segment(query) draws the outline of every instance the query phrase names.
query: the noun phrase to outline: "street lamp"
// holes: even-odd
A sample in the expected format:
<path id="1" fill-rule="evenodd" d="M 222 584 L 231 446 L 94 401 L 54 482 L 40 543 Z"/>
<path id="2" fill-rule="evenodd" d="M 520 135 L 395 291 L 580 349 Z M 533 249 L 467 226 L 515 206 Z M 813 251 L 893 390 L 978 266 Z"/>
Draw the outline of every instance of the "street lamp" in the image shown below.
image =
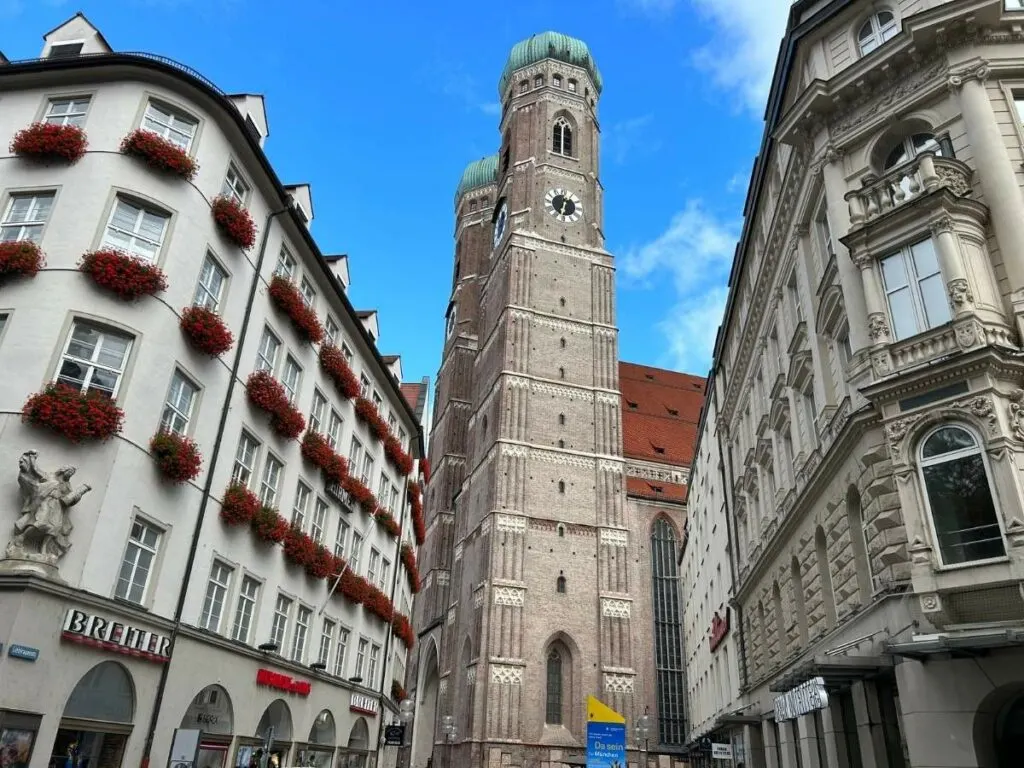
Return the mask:
<path id="1" fill-rule="evenodd" d="M 403 744 L 400 746 L 406 746 L 406 741 L 405 734 L 409 734 L 409 724 L 414 720 L 415 701 L 410 698 L 405 698 L 399 704 L 398 718 L 405 727 L 403 734 Z M 411 746 L 411 737 L 409 740 L 408 746 Z"/>
<path id="2" fill-rule="evenodd" d="M 645 709 L 645 712 L 637 721 L 635 725 L 635 731 L 638 742 L 642 742 L 643 746 L 642 752 L 643 756 L 642 768 L 648 768 L 647 754 L 648 750 L 648 741 L 652 726 L 652 719 Z"/>
<path id="3" fill-rule="evenodd" d="M 448 768 L 451 768 L 452 750 L 454 742 L 457 736 L 457 728 L 452 715 L 445 715 L 442 719 L 442 731 L 445 736 L 445 740 L 448 746 L 447 752 L 448 754 L 448 760 L 447 762 Z"/>

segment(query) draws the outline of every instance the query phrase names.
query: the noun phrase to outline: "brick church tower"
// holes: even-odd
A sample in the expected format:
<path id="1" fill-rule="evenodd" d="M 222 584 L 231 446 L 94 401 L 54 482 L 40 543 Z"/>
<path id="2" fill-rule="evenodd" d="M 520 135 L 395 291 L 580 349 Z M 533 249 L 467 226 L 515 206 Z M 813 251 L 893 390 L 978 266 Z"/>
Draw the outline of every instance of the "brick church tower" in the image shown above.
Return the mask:
<path id="1" fill-rule="evenodd" d="M 538 766 L 585 747 L 585 699 L 594 694 L 633 721 L 653 698 L 651 623 L 635 628 L 634 599 L 650 601 L 650 577 L 642 568 L 646 540 L 633 535 L 627 507 L 612 257 L 604 248 L 597 109 L 603 81 L 585 43 L 550 31 L 519 43 L 511 51 L 499 84 L 502 103 L 500 151 L 467 167 L 457 191 L 455 268 L 442 363 L 438 374 L 431 448 L 432 477 L 425 496 L 429 540 L 420 552 L 425 584 L 416 606 L 417 666 L 409 676 L 418 703 L 411 765 L 421 768 L 432 753 L 435 767 L 451 757 L 451 766 Z M 442 725 L 448 715 L 455 734 L 448 747 Z"/>

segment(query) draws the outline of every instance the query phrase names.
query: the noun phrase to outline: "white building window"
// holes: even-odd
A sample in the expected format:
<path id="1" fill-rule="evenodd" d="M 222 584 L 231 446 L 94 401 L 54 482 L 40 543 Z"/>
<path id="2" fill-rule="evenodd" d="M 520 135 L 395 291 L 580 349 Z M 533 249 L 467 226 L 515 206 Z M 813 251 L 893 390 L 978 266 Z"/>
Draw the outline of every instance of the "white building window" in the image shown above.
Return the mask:
<path id="1" fill-rule="evenodd" d="M 363 544 L 363 537 L 356 531 L 352 531 L 352 549 L 349 564 L 352 571 L 358 573 L 359 562 Z"/>
<path id="2" fill-rule="evenodd" d="M 286 636 L 292 604 L 292 600 L 284 595 L 278 593 L 272 623 L 270 642 L 276 644 L 278 652 L 282 651 Z"/>
<path id="3" fill-rule="evenodd" d="M 296 266 L 296 262 L 294 258 L 286 248 L 282 247 L 279 253 L 278 260 L 273 274 L 291 280 L 293 277 Z"/>
<path id="4" fill-rule="evenodd" d="M 555 74 L 552 78 L 552 83 L 553 87 L 560 88 L 562 87 L 562 76 Z"/>
<path id="5" fill-rule="evenodd" d="M 142 125 L 144 129 L 156 133 L 176 145 L 187 151 L 192 143 L 198 125 L 198 121 L 162 103 L 150 101 L 147 106 Z"/>
<path id="6" fill-rule="evenodd" d="M 576 93 L 578 88 L 577 80 L 572 79 L 567 80 L 567 87 L 568 91 L 572 93 Z"/>
<path id="7" fill-rule="evenodd" d="M 179 370 L 175 370 L 172 379 L 161 419 L 161 429 L 182 435 L 186 433 L 198 393 L 198 387 Z"/>
<path id="8" fill-rule="evenodd" d="M 291 657 L 292 661 L 302 663 L 305 657 L 306 645 L 312 614 L 312 609 L 306 606 L 300 604 L 297 612 L 295 633 L 293 639 Z"/>
<path id="9" fill-rule="evenodd" d="M 369 379 L 364 374 L 360 374 L 360 394 L 364 397 L 368 396 L 371 386 Z"/>
<path id="10" fill-rule="evenodd" d="M 387 591 L 387 586 L 389 581 L 390 571 L 390 563 L 387 558 L 382 558 L 381 570 L 381 574 L 379 586 L 383 591 Z"/>
<path id="11" fill-rule="evenodd" d="M 335 556 L 344 558 L 346 549 L 349 530 L 348 524 L 343 520 L 339 520 L 339 525 L 336 536 L 334 551 Z"/>
<path id="12" fill-rule="evenodd" d="M 95 390 L 116 398 L 120 387 L 133 341 L 131 336 L 113 331 L 81 320 L 75 320 L 62 357 L 57 380 L 62 383 L 84 392 Z"/>
<path id="13" fill-rule="evenodd" d="M 125 549 L 115 591 L 115 597 L 141 604 L 146 597 L 163 531 L 137 517 L 132 524 L 129 539 Z"/>
<path id="14" fill-rule="evenodd" d="M 317 544 L 323 543 L 328 507 L 327 503 L 318 497 L 315 502 L 315 507 L 310 532 L 311 539 Z"/>
<path id="15" fill-rule="evenodd" d="M 47 191 L 11 195 L 4 212 L 3 218 L 0 222 L 0 242 L 25 241 L 40 242 L 43 230 L 51 211 L 55 196 L 55 192 Z"/>
<path id="16" fill-rule="evenodd" d="M 284 466 L 282 462 L 275 457 L 268 454 L 264 466 L 259 495 L 262 505 L 269 507 L 276 507 L 279 493 L 281 477 L 283 473 Z"/>
<path id="17" fill-rule="evenodd" d="M 900 30 L 894 14 L 887 10 L 881 10 L 871 15 L 863 24 L 858 33 L 858 47 L 862 56 L 866 55 L 894 37 Z"/>
<path id="18" fill-rule="evenodd" d="M 305 520 L 308 514 L 309 502 L 312 495 L 312 490 L 302 482 L 300 480 L 297 486 L 295 501 L 293 507 L 291 525 L 303 531 L 305 524 Z"/>
<path id="19" fill-rule="evenodd" d="M 920 457 L 921 479 L 941 561 L 945 565 L 957 565 L 1004 557 L 1006 551 L 984 456 L 976 438 L 968 429 L 955 425 L 946 425 L 935 430 L 922 441 Z"/>
<path id="20" fill-rule="evenodd" d="M 379 481 L 377 496 L 378 501 L 383 505 L 387 505 L 388 494 L 390 486 L 390 483 L 386 475 L 382 472 Z"/>
<path id="21" fill-rule="evenodd" d="M 367 451 L 363 457 L 363 462 L 361 480 L 363 483 L 369 487 L 373 474 L 374 460 Z"/>
<path id="22" fill-rule="evenodd" d="M 398 515 L 399 511 L 399 491 L 396 486 L 392 485 L 390 492 L 390 499 L 388 505 L 389 510 L 395 515 Z"/>
<path id="23" fill-rule="evenodd" d="M 233 163 L 230 164 L 222 187 L 221 194 L 235 200 L 240 206 L 244 206 L 248 198 L 251 189 Z"/>
<path id="24" fill-rule="evenodd" d="M 214 633 L 219 633 L 225 600 L 230 587 L 233 569 L 224 563 L 216 560 L 212 566 L 204 600 L 199 626 Z"/>
<path id="25" fill-rule="evenodd" d="M 251 434 L 243 430 L 240 437 L 236 452 L 232 473 L 232 482 L 248 487 L 254 474 L 257 457 L 260 444 Z"/>
<path id="26" fill-rule="evenodd" d="M 322 622 L 322 628 L 320 642 L 317 657 L 317 662 L 326 666 L 329 662 L 334 639 L 336 623 L 328 619 L 324 618 Z"/>
<path id="27" fill-rule="evenodd" d="M 343 355 L 348 363 L 351 364 L 353 359 L 353 353 L 347 344 L 343 342 L 341 346 L 341 350 Z"/>
<path id="28" fill-rule="evenodd" d="M 327 316 L 325 323 L 325 334 L 329 343 L 333 345 L 337 345 L 337 341 L 340 331 L 340 327 L 333 317 Z"/>
<path id="29" fill-rule="evenodd" d="M 368 564 L 367 577 L 368 581 L 372 584 L 377 583 L 377 574 L 379 565 L 380 557 L 379 551 L 372 547 L 371 550 Z"/>
<path id="30" fill-rule="evenodd" d="M 334 675 L 340 677 L 344 677 L 344 669 L 346 660 L 347 648 L 349 643 L 350 631 L 344 627 L 340 627 L 339 629 L 334 668 Z"/>
<path id="31" fill-rule="evenodd" d="M 261 339 L 257 354 L 256 371 L 266 371 L 273 373 L 276 368 L 276 364 L 281 346 L 281 342 L 269 328 L 265 327 Z"/>
<path id="32" fill-rule="evenodd" d="M 227 277 L 227 273 L 220 265 L 213 256 L 207 253 L 201 271 L 193 301 L 194 305 L 202 307 L 216 313 L 219 310 Z"/>
<path id="33" fill-rule="evenodd" d="M 905 248 L 881 260 L 882 277 L 890 311 L 893 333 L 896 340 L 902 340 L 948 322 L 951 318 L 950 308 L 932 240 L 928 239 Z"/>
<path id="34" fill-rule="evenodd" d="M 164 238 L 170 217 L 165 213 L 149 209 L 118 196 L 110 214 L 101 245 L 105 247 L 124 252 L 148 261 L 156 261 Z"/>
<path id="35" fill-rule="evenodd" d="M 291 355 L 287 355 L 284 366 L 282 371 L 281 382 L 285 390 L 289 403 L 294 404 L 296 399 L 301 379 L 301 369 L 299 365 Z"/>
<path id="36" fill-rule="evenodd" d="M 353 437 L 350 445 L 349 460 L 349 468 L 354 474 L 357 470 L 363 454 L 363 447 L 357 438 Z"/>
<path id="37" fill-rule="evenodd" d="M 366 683 L 371 688 L 376 686 L 377 674 L 381 647 L 374 643 L 370 649 L 368 669 L 368 679 Z"/>
<path id="38" fill-rule="evenodd" d="M 44 122 L 59 125 L 71 125 L 80 127 L 84 124 L 90 101 L 90 97 L 86 96 L 51 99 L 48 104 Z"/>
<path id="39" fill-rule="evenodd" d="M 300 283 L 300 291 L 304 301 L 308 307 L 313 307 L 316 296 L 316 291 L 310 281 L 304 276 Z"/>
<path id="40" fill-rule="evenodd" d="M 365 664 L 366 656 L 368 650 L 369 642 L 366 638 L 361 637 L 358 642 L 355 663 L 354 676 L 362 678 Z"/>
<path id="41" fill-rule="evenodd" d="M 232 638 L 243 643 L 249 643 L 261 586 L 258 580 L 250 576 L 245 576 L 240 587 L 232 630 Z"/>
<path id="42" fill-rule="evenodd" d="M 332 409 L 330 415 L 327 433 L 326 435 L 328 443 L 333 450 L 337 450 L 340 441 L 343 424 L 342 418 L 337 412 Z"/>

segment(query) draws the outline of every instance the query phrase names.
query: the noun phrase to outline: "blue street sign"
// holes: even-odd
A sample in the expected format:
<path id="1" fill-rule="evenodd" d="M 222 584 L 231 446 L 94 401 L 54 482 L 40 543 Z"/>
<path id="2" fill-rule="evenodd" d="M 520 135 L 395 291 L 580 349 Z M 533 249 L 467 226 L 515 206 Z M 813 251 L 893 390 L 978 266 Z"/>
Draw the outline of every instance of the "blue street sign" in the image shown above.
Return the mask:
<path id="1" fill-rule="evenodd" d="M 39 649 L 13 644 L 9 646 L 8 655 L 12 657 L 33 662 L 37 660 L 39 656 Z"/>
<path id="2" fill-rule="evenodd" d="M 587 768 L 626 768 L 626 725 L 621 723 L 611 723 L 587 722 L 587 747 L 586 764 Z"/>

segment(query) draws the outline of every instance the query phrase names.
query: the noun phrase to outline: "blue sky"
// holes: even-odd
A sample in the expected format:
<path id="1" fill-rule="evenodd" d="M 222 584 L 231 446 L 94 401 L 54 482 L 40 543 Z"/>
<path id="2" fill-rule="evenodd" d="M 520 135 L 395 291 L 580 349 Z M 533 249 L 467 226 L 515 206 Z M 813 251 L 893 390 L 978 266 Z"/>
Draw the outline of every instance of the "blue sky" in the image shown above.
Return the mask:
<path id="1" fill-rule="evenodd" d="M 158 52 L 194 67 L 229 92 L 260 92 L 266 94 L 271 134 L 265 147 L 283 182 L 311 182 L 317 215 L 312 229 L 324 252 L 350 253 L 353 304 L 380 310 L 382 353 L 401 353 L 407 380 L 436 374 L 451 280 L 454 188 L 467 162 L 495 151 L 499 142 L 497 81 L 511 45 L 531 34 L 551 28 L 586 40 L 606 80 L 600 109 L 606 238 L 617 264 L 621 359 L 705 375 L 720 315 L 748 177 L 761 136 L 763 104 L 790 0 L 587 0 L 517 0 L 516 4 L 438 0 L 272 2 L 264 0 L 69 0 L 0 0 L 0 48 L 10 59 L 37 57 L 46 31 L 81 9 L 117 50 Z"/>

